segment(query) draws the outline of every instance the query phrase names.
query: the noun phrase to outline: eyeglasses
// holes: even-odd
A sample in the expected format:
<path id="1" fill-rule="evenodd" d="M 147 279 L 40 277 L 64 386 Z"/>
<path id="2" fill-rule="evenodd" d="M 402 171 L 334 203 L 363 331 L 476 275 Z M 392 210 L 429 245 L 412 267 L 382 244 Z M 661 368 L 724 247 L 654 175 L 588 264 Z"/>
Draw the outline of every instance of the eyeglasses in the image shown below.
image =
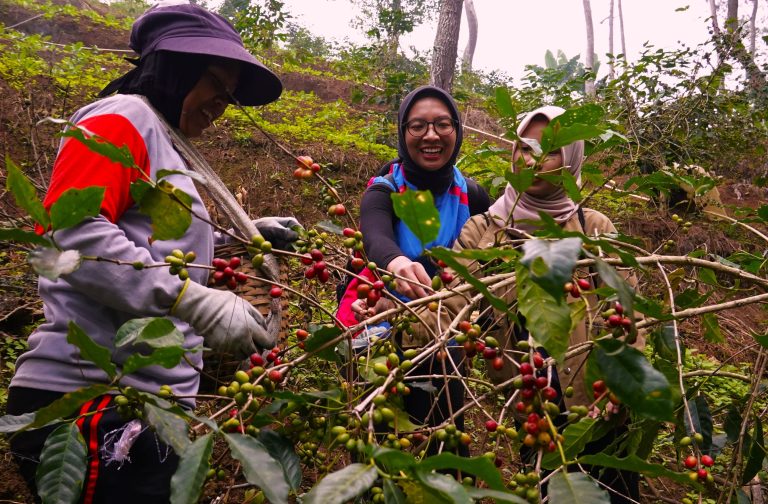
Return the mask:
<path id="1" fill-rule="evenodd" d="M 432 125 L 436 134 L 443 136 L 447 136 L 454 132 L 456 122 L 454 119 L 447 117 L 439 118 L 434 121 L 426 121 L 422 119 L 414 119 L 405 124 L 405 128 L 412 136 L 417 138 L 425 136 L 427 133 L 430 125 Z"/>

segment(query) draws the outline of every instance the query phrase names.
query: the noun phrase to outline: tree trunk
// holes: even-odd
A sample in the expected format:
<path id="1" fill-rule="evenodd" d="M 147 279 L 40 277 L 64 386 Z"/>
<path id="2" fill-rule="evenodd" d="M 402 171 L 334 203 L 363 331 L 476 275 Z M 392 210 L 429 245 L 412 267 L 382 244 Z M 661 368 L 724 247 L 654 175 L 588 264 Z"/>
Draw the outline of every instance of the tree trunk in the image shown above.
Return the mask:
<path id="1" fill-rule="evenodd" d="M 463 0 L 442 0 L 440 10 L 437 31 L 434 44 L 431 71 L 431 84 L 450 93 L 456 65 L 458 40 Z"/>
<path id="2" fill-rule="evenodd" d="M 622 0 L 618 0 L 619 22 L 621 40 L 622 52 L 622 56 L 626 61 L 626 52 L 625 33 L 624 28 L 623 17 Z"/>
<path id="3" fill-rule="evenodd" d="M 609 55 L 609 79 L 613 79 L 615 74 L 614 69 L 614 0 L 610 0 L 609 17 L 608 16 L 609 26 L 609 45 L 608 49 Z"/>
<path id="4" fill-rule="evenodd" d="M 386 43 L 386 64 L 392 64 L 396 60 L 399 44 L 400 33 L 395 30 L 393 30 L 388 33 L 388 37 Z M 394 13 L 401 9 L 401 0 L 392 0 L 391 9 Z"/>
<path id="5" fill-rule="evenodd" d="M 710 12 L 711 20 L 713 28 L 714 35 L 720 35 L 720 28 L 718 23 L 717 10 L 717 6 L 714 0 L 709 0 Z"/>
<path id="6" fill-rule="evenodd" d="M 585 62 L 585 67 L 588 72 L 592 72 L 594 65 L 594 34 L 590 0 L 583 0 L 583 4 L 585 17 L 587 44 Z M 585 93 L 587 97 L 592 98 L 595 96 L 594 82 L 594 78 L 585 79 Z"/>
<path id="7" fill-rule="evenodd" d="M 753 6 L 752 13 L 750 19 L 750 47 L 749 52 L 754 60 L 755 55 L 756 43 L 756 20 L 758 8 L 758 0 L 753 0 Z"/>
<path id="8" fill-rule="evenodd" d="M 478 30 L 478 20 L 474 5 L 473 0 L 464 0 L 464 7 L 468 24 L 468 32 L 469 38 L 462 59 L 462 71 L 467 72 L 471 71 L 472 69 L 473 58 L 476 47 Z"/>

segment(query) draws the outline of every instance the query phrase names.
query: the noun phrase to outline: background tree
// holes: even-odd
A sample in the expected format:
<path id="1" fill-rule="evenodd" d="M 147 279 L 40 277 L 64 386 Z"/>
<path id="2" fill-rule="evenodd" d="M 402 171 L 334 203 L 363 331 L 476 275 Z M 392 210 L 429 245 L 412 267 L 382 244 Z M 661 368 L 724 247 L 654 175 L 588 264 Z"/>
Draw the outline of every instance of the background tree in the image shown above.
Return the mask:
<path id="1" fill-rule="evenodd" d="M 451 92 L 457 57 L 457 50 L 463 0 L 442 0 L 440 9 L 440 13 L 433 51 L 433 56 L 430 77 L 431 84 Z"/>
<path id="2" fill-rule="evenodd" d="M 585 59 L 585 65 L 588 71 L 592 71 L 594 64 L 594 32 L 590 0 L 583 0 L 583 4 L 585 17 L 585 21 L 587 44 Z M 588 97 L 595 97 L 594 78 L 588 78 L 585 82 L 585 92 Z"/>
<path id="3" fill-rule="evenodd" d="M 438 0 L 361 0 L 356 3 L 362 13 L 354 20 L 353 25 L 364 30 L 367 36 L 378 42 L 383 42 L 387 61 L 393 61 L 397 53 L 400 38 L 404 35 L 412 32 L 416 27 L 425 22 L 431 20 Z"/>
<path id="4" fill-rule="evenodd" d="M 468 34 L 469 38 L 462 57 L 462 71 L 466 72 L 472 70 L 472 65 L 474 53 L 476 48 L 478 29 L 478 20 L 473 0 L 464 0 L 464 7 L 467 19 L 468 29 Z"/>

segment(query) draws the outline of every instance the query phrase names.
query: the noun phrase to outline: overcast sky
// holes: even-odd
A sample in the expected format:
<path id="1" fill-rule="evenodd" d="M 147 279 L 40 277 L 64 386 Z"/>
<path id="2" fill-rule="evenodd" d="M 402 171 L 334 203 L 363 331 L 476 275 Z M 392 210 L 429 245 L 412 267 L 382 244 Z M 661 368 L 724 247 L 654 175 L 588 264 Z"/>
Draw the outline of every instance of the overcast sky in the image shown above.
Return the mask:
<path id="1" fill-rule="evenodd" d="M 479 35 L 474 61 L 475 68 L 487 71 L 500 70 L 518 79 L 524 74 L 526 64 L 543 64 L 546 50 L 563 50 L 568 57 L 585 53 L 586 41 L 583 5 L 581 0 L 474 0 L 479 26 Z M 660 48 L 673 49 L 679 40 L 693 46 L 707 39 L 709 9 L 707 0 L 622 0 L 628 58 L 635 59 L 646 41 Z M 316 35 L 342 40 L 346 37 L 359 43 L 366 40 L 361 32 L 350 27 L 350 22 L 358 12 L 349 0 L 286 0 L 285 5 L 299 23 Z M 605 55 L 608 51 L 608 21 L 609 0 L 591 0 L 595 37 L 595 50 L 600 61 L 605 62 Z M 400 45 L 405 49 L 412 45 L 423 51 L 431 49 L 434 39 L 437 14 L 434 22 L 403 38 Z M 459 54 L 463 52 L 467 38 L 467 27 L 463 18 L 459 44 Z M 614 52 L 619 53 L 621 49 L 618 31 L 618 11 L 616 14 Z M 675 12 L 687 6 L 687 10 Z M 607 71 L 604 64 L 601 71 Z"/>

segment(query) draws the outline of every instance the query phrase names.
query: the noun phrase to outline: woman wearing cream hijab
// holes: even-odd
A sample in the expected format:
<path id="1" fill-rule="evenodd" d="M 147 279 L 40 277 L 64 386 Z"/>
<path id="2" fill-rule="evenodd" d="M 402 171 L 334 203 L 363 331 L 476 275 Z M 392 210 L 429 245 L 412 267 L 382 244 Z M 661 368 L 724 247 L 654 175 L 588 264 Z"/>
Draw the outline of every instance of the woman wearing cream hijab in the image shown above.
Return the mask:
<path id="1" fill-rule="evenodd" d="M 519 240 L 534 233 L 539 226 L 541 212 L 547 214 L 567 231 L 580 232 L 592 236 L 616 233 L 616 228 L 606 216 L 595 210 L 579 207 L 567 194 L 563 187 L 536 176 L 530 186 L 520 195 L 510 184 L 486 213 L 474 216 L 468 220 L 454 246 L 455 251 L 493 248 L 507 240 Z M 513 157 L 513 169 L 518 172 L 524 167 L 535 167 L 537 174 L 559 175 L 564 168 L 579 182 L 584 154 L 584 141 L 578 141 L 548 153 L 536 163 L 531 145 L 540 144 L 543 131 L 552 120 L 565 112 L 561 107 L 545 106 L 528 113 L 523 119 L 517 131 L 521 140 L 515 147 Z M 565 360 L 564 364 L 558 367 L 550 384 L 558 391 L 557 403 L 562 397 L 560 386 L 573 385 L 574 395 L 564 399 L 565 405 L 587 405 L 592 402 L 591 387 L 589 397 L 584 378 L 586 353 Z M 443 300 L 439 326 L 436 314 L 424 309 L 419 314 L 426 324 L 413 324 L 413 339 L 423 344 L 430 341 L 426 326 L 446 328 L 466 305 L 468 297 L 456 295 Z M 604 486 L 611 487 L 611 503 L 635 502 L 639 498 L 638 474 L 606 469 L 599 475 L 596 467 L 594 475 Z M 502 350 L 513 350 L 517 340 L 529 338 L 524 327 L 516 326 L 503 312 L 494 311 L 490 335 L 495 336 Z M 587 315 L 575 325 L 569 341 L 571 346 L 588 341 L 590 336 L 585 320 L 600 319 L 597 296 L 585 295 L 587 302 Z M 517 373 L 517 367 L 508 362 L 498 371 L 488 365 L 488 374 L 494 382 L 501 383 L 510 379 Z M 586 446 L 585 452 L 596 453 L 604 450 L 626 427 L 621 427 L 601 439 Z M 491 289 L 511 307 L 516 305 L 516 286 L 512 285 L 503 288 Z M 486 274 L 479 262 L 460 259 L 474 277 L 481 278 Z M 585 268 L 574 271 L 577 276 L 588 280 L 593 288 L 601 281 Z M 630 284 L 637 283 L 629 272 L 624 275 Z M 636 347 L 643 344 L 643 338 L 638 336 Z M 458 277 L 450 287 L 454 287 L 461 281 Z"/>

